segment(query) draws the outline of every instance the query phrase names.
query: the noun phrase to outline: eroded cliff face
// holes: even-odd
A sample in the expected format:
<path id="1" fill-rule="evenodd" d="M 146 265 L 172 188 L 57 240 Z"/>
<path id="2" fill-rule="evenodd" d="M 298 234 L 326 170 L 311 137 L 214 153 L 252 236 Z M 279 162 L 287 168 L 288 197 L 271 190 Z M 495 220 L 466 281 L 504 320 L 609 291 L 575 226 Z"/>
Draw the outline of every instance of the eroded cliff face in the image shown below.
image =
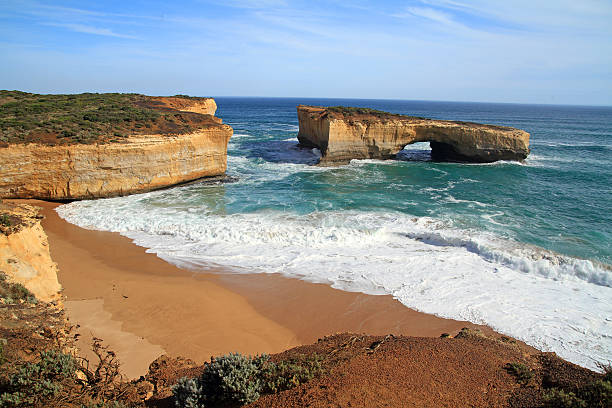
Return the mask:
<path id="1" fill-rule="evenodd" d="M 133 135 L 117 142 L 94 144 L 79 144 L 50 146 L 38 143 L 14 144 L 0 149 L 0 198 L 32 198 L 54 200 L 84 199 L 117 196 L 148 191 L 198 179 L 203 177 L 218 176 L 225 173 L 227 165 L 227 144 L 233 132 L 231 127 L 222 123 L 220 119 L 210 116 L 200 127 L 191 133 L 174 135 L 169 134 Z M 213 114 L 217 107 L 212 99 L 190 101 L 179 98 L 160 98 L 168 109 L 178 110 L 183 109 L 199 113 Z"/>
<path id="2" fill-rule="evenodd" d="M 500 160 L 524 160 L 529 153 L 529 133 L 513 128 L 464 122 L 434 120 L 381 113 L 372 114 L 347 111 L 329 110 L 325 108 L 306 106 L 298 106 L 299 132 L 298 139 L 303 145 L 320 148 L 322 155 L 321 164 L 328 164 L 348 162 L 352 159 L 391 159 L 408 144 L 419 142 L 430 142 L 433 160 L 444 161 L 489 162 Z"/>
<path id="3" fill-rule="evenodd" d="M 14 223 L 12 227 L 3 225 L 0 229 L 0 271 L 6 274 L 12 282 L 19 283 L 23 285 L 39 299 L 46 302 L 61 302 L 60 292 L 62 288 L 58 281 L 57 275 L 58 269 L 56 264 L 51 259 L 47 237 L 40 223 L 41 218 L 38 214 L 38 209 L 26 204 L 10 205 L 0 204 L 0 215 L 7 217 L 8 223 Z"/>
<path id="4" fill-rule="evenodd" d="M 226 125 L 206 127 L 190 134 L 170 136 L 166 135 L 132 136 L 124 143 L 114 143 L 95 145 L 46 146 L 36 144 L 14 145 L 1 149 L 2 172 L 0 176 L 0 198 L 32 198 L 56 200 L 81 199 L 116 196 L 148 191 L 205 177 L 223 175 L 227 166 L 227 144 L 232 134 L 232 128 Z"/>

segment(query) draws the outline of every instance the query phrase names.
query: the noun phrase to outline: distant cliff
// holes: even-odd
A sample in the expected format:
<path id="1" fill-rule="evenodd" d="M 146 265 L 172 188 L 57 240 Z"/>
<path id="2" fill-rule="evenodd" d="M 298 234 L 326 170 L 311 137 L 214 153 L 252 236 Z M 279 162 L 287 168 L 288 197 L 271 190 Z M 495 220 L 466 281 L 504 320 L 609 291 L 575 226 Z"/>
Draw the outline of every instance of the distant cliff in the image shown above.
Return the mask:
<path id="1" fill-rule="evenodd" d="M 148 97 L 140 95 L 127 101 L 112 94 L 115 102 L 96 108 L 89 106 L 81 113 L 76 109 L 63 117 L 53 111 L 44 118 L 34 114 L 32 119 L 22 119 L 35 128 L 20 139 L 14 128 L 5 131 L 5 139 L 10 137 L 9 142 L 0 147 L 0 198 L 32 198 L 58 200 L 81 199 L 116 196 L 148 191 L 205 177 L 225 174 L 227 163 L 227 144 L 233 132 L 232 128 L 213 116 L 217 106 L 212 98 Z M 17 100 L 9 103 L 13 109 L 30 110 L 31 104 Z M 59 128 L 46 124 L 52 121 L 62 122 Z M 98 103 L 103 95 L 95 95 L 94 102 Z M 44 100 L 53 100 L 53 96 L 44 96 Z M 54 103 L 52 108 L 57 110 L 60 104 Z"/>
<path id="2" fill-rule="evenodd" d="M 473 123 L 425 119 L 387 113 L 365 108 L 350 108 L 340 107 L 326 108 L 299 105 L 297 109 L 299 122 L 298 139 L 302 145 L 320 148 L 322 155 L 321 163 L 341 163 L 356 159 L 391 159 L 408 144 L 419 142 L 430 142 L 433 160 L 441 161 L 480 162 L 493 162 L 499 160 L 521 160 L 526 158 L 529 153 L 529 133 L 514 128 Z"/>

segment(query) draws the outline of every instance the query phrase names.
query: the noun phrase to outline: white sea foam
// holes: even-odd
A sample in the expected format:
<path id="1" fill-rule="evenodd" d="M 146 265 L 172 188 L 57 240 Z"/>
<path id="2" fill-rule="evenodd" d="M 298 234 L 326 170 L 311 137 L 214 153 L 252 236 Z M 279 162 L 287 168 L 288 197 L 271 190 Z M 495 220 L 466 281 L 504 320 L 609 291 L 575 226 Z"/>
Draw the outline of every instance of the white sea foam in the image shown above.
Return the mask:
<path id="1" fill-rule="evenodd" d="M 554 351 L 566 359 L 595 369 L 595 362 L 611 361 L 612 356 L 612 273 L 609 268 L 584 260 L 567 257 L 474 231 L 455 230 L 440 220 L 425 217 L 415 218 L 402 213 L 345 211 L 316 212 L 304 215 L 287 212 L 263 211 L 254 213 L 224 214 L 223 209 L 202 207 L 195 211 L 173 203 L 182 190 L 176 188 L 173 193 L 157 192 L 120 198 L 76 202 L 58 207 L 57 212 L 65 219 L 82 227 L 119 232 L 171 262 L 194 269 L 223 265 L 238 272 L 261 273 L 278 273 L 314 282 L 325 283 L 340 289 L 375 294 L 391 294 L 409 307 L 446 317 L 486 324 L 544 350 Z"/>

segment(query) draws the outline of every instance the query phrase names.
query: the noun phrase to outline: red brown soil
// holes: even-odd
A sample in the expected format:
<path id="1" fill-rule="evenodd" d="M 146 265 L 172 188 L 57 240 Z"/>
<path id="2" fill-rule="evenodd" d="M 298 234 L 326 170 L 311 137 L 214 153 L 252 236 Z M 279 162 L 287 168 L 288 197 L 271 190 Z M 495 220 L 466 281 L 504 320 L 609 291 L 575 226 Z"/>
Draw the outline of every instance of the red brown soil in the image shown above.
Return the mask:
<path id="1" fill-rule="evenodd" d="M 537 407 L 542 405 L 542 394 L 547 386 L 546 379 L 560 376 L 568 382 L 563 385 L 572 389 L 599 378 L 600 375 L 562 360 L 551 353 L 540 353 L 502 336 L 484 337 L 480 332 L 468 330 L 454 338 L 390 337 L 344 334 L 324 338 L 312 345 L 300 347 L 277 355 L 274 359 L 282 359 L 294 354 L 316 354 L 326 356 L 324 366 L 327 372 L 318 378 L 300 386 L 280 393 L 264 396 L 248 407 L 419 407 Z M 504 368 L 509 363 L 523 363 L 533 371 L 534 377 L 526 384 L 520 385 L 515 377 Z"/>
<path id="2" fill-rule="evenodd" d="M 247 407 L 251 408 L 350 407 L 488 407 L 532 408 L 544 406 L 543 396 L 550 387 L 558 387 L 568 391 L 573 391 L 601 378 L 601 375 L 562 360 L 552 353 L 541 353 L 506 337 L 495 334 L 487 337 L 480 331 L 467 329 L 454 338 L 440 338 L 377 336 L 366 336 L 347 333 L 326 337 L 313 344 L 299 347 L 270 356 L 276 362 L 293 357 L 316 354 L 322 358 L 322 373 L 314 379 L 293 389 L 274 394 L 265 395 Z M 145 404 L 150 407 L 173 407 L 170 386 L 184 376 L 196 377 L 204 370 L 185 359 L 170 359 L 164 356 L 154 362 L 145 380 L 155 385 L 156 392 Z M 505 368 L 508 363 L 522 363 L 531 370 L 533 377 L 523 385 Z"/>

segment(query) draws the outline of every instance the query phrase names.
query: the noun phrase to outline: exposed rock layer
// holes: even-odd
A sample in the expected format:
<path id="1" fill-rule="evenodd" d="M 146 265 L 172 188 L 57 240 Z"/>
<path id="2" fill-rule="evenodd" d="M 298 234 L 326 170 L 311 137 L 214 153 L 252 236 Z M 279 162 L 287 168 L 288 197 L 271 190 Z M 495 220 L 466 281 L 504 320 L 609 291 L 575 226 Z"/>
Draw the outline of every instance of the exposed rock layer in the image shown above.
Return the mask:
<path id="1" fill-rule="evenodd" d="M 215 100 L 212 98 L 196 98 L 168 97 L 152 97 L 151 100 L 159 103 L 159 107 L 165 107 L 174 110 L 198 113 L 208 115 L 215 115 L 217 107 Z"/>
<path id="2" fill-rule="evenodd" d="M 419 142 L 430 142 L 433 160 L 445 161 L 490 162 L 501 160 L 521 160 L 526 158 L 529 153 L 529 133 L 514 128 L 463 122 L 435 120 L 405 116 L 379 113 L 374 114 L 351 111 L 329 110 L 325 108 L 308 106 L 298 106 L 299 131 L 298 140 L 305 146 L 320 148 L 322 155 L 321 163 L 347 162 L 353 159 L 391 159 L 408 144 Z"/>
<path id="3" fill-rule="evenodd" d="M 57 276 L 58 269 L 56 263 L 51 259 L 47 237 L 39 221 L 43 217 L 38 216 L 38 209 L 28 205 L 0 205 L 0 213 L 20 220 L 20 224 L 16 228 L 12 228 L 4 233 L 0 233 L 0 271 L 6 274 L 13 282 L 22 284 L 36 296 L 36 298 L 46 302 L 59 301 L 61 288 Z"/>
<path id="4" fill-rule="evenodd" d="M 227 164 L 227 144 L 233 131 L 230 126 L 222 124 L 220 119 L 211 116 L 200 128 L 189 134 L 171 135 L 133 135 L 118 143 L 61 145 L 51 146 L 35 143 L 10 145 L 0 150 L 0 198 L 32 198 L 56 200 L 83 199 L 115 196 L 148 191 L 189 181 L 204 177 L 221 175 L 225 172 Z M 214 100 L 208 99 L 189 104 L 190 100 L 177 98 L 164 98 L 165 106 L 171 109 L 179 108 L 199 113 L 214 114 Z"/>

